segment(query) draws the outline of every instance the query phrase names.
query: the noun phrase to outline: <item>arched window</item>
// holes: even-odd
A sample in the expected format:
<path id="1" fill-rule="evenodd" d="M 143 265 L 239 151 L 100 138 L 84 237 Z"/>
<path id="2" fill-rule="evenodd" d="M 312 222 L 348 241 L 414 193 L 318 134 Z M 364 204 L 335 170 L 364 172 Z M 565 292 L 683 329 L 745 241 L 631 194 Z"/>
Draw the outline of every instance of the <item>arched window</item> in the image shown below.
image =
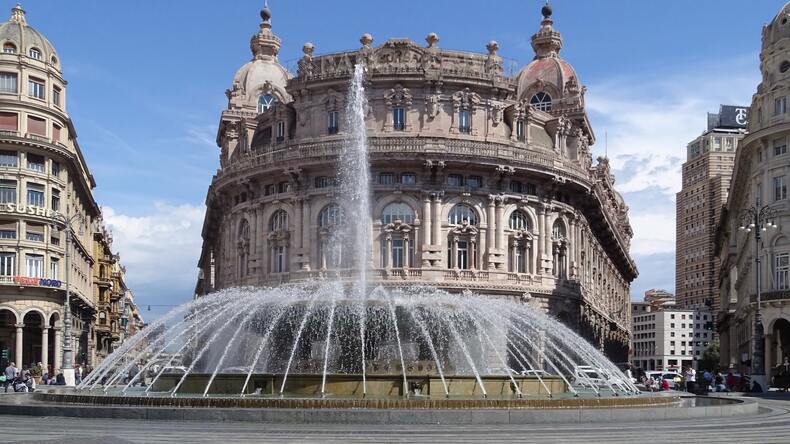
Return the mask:
<path id="1" fill-rule="evenodd" d="M 322 209 L 319 215 L 319 226 L 323 228 L 338 225 L 342 222 L 342 217 L 341 210 L 339 206 L 335 204 L 330 204 Z"/>
<path id="2" fill-rule="evenodd" d="M 774 289 L 779 290 L 785 290 L 790 289 L 790 240 L 786 237 L 783 236 L 776 241 L 774 248 Z"/>
<path id="3" fill-rule="evenodd" d="M 99 324 L 102 325 L 106 325 L 106 313 L 102 311 L 103 312 L 99 312 Z"/>
<path id="4" fill-rule="evenodd" d="M 554 224 L 552 230 L 552 238 L 555 239 L 561 239 L 566 237 L 566 232 L 564 224 L 559 220 L 557 220 Z"/>
<path id="5" fill-rule="evenodd" d="M 288 231 L 288 213 L 283 210 L 277 210 L 273 215 L 270 222 L 269 230 L 273 232 L 280 231 Z"/>
<path id="6" fill-rule="evenodd" d="M 277 99 L 273 95 L 269 94 L 264 94 L 259 97 L 257 109 L 259 114 L 269 109 L 276 103 Z"/>
<path id="7" fill-rule="evenodd" d="M 11 54 L 15 54 L 17 51 L 16 46 L 12 43 L 8 42 L 3 45 L 3 52 L 6 53 Z"/>
<path id="8" fill-rule="evenodd" d="M 41 60 L 41 52 L 39 49 L 35 48 L 30 48 L 29 51 L 29 57 L 33 59 L 40 60 Z"/>
<path id="9" fill-rule="evenodd" d="M 457 204 L 451 209 L 449 213 L 448 220 L 449 224 L 454 225 L 460 225 L 464 223 L 464 221 L 470 225 L 477 225 L 477 216 L 473 208 L 465 204 Z"/>
<path id="10" fill-rule="evenodd" d="M 552 100 L 551 96 L 547 93 L 542 91 L 535 94 L 530 100 L 530 104 L 539 110 L 549 112 L 552 108 Z"/>
<path id="11" fill-rule="evenodd" d="M 410 206 L 402 202 L 394 202 L 386 206 L 383 210 L 381 220 L 383 224 L 393 223 L 399 219 L 402 223 L 411 224 L 414 222 L 414 213 Z"/>
<path id="12" fill-rule="evenodd" d="M 526 214 L 522 211 L 515 211 L 510 215 L 509 225 L 509 229 L 519 231 L 526 230 L 530 230 L 531 228 L 529 220 Z"/>

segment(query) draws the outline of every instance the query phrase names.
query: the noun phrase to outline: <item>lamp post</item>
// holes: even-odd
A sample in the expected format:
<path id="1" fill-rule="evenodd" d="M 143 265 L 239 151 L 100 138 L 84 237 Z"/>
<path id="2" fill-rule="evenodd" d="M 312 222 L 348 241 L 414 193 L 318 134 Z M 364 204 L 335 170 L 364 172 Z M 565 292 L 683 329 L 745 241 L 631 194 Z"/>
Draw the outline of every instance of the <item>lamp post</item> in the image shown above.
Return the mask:
<path id="1" fill-rule="evenodd" d="M 755 271 L 756 293 L 757 302 L 754 323 L 753 352 L 751 362 L 751 373 L 752 381 L 759 383 L 763 391 L 767 388 L 767 379 L 764 366 L 764 331 L 761 314 L 761 305 L 760 246 L 761 234 L 771 228 L 776 228 L 775 220 L 776 216 L 776 210 L 768 206 L 760 206 L 759 199 L 754 206 L 744 209 L 739 216 L 741 224 L 739 229 L 748 233 L 754 230 L 755 234 L 755 261 L 756 267 Z"/>
<path id="2" fill-rule="evenodd" d="M 78 220 L 80 214 L 70 216 L 59 214 L 55 219 L 65 228 L 66 234 L 65 263 L 65 288 L 64 319 L 64 329 L 62 353 L 63 352 L 61 368 L 67 386 L 74 386 L 76 381 L 73 360 L 73 355 L 71 343 L 71 328 L 72 322 L 71 318 L 70 289 L 70 252 L 73 240 L 73 223 Z"/>

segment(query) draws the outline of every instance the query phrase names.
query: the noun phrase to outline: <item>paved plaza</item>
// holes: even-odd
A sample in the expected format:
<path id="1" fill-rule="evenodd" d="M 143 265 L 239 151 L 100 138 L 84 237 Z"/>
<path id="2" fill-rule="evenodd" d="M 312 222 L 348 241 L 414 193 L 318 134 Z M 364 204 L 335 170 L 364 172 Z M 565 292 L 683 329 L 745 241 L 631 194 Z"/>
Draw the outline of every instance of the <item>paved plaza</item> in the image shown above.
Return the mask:
<path id="1" fill-rule="evenodd" d="M 790 434 L 790 397 L 782 394 L 770 399 L 759 399 L 760 410 L 759 414 L 733 418 L 673 420 L 621 423 L 599 423 L 563 425 L 407 425 L 403 426 L 383 425 L 351 425 L 331 424 L 283 425 L 234 422 L 154 421 L 50 417 L 0 416 L 0 424 L 5 424 L 0 441 L 18 443 L 163 443 L 228 442 L 235 443 L 258 442 L 286 443 L 291 442 L 433 442 L 545 442 L 636 442 L 651 436 L 658 437 L 664 442 L 707 443 L 739 442 L 744 443 L 786 443 Z"/>

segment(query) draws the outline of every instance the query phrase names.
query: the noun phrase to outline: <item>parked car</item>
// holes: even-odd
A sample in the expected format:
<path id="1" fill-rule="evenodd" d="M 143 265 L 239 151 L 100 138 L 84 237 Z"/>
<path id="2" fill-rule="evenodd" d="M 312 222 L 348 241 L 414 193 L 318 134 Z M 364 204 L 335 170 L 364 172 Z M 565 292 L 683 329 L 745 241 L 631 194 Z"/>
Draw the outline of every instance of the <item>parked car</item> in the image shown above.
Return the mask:
<path id="1" fill-rule="evenodd" d="M 576 366 L 574 369 L 574 382 L 584 386 L 605 387 L 613 383 L 613 377 L 607 370 L 589 366 Z"/>

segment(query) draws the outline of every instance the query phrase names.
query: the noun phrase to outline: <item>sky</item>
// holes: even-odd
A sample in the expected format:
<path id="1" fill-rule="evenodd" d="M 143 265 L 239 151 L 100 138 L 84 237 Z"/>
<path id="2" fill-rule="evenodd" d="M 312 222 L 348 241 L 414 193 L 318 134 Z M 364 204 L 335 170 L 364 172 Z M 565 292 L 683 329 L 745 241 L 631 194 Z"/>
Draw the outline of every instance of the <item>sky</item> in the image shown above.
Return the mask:
<path id="1" fill-rule="evenodd" d="M 68 84 L 66 105 L 77 129 L 78 139 L 97 184 L 94 195 L 104 210 L 104 218 L 114 235 L 114 246 L 126 267 L 128 282 L 148 321 L 193 296 L 207 188 L 218 166 L 216 130 L 234 72 L 251 58 L 249 39 L 258 29 L 262 0 L 139 0 L 132 2 L 89 0 L 28 0 L 23 3 L 29 24 L 47 36 L 59 53 Z M 760 30 L 784 5 L 784 0 L 674 0 L 652 1 L 614 0 L 553 0 L 555 27 L 565 38 L 561 56 L 575 67 L 582 84 L 587 85 L 586 105 L 597 139 L 592 155 L 608 154 L 617 177 L 616 188 L 626 197 L 635 234 L 631 250 L 641 274 L 632 285 L 632 297 L 639 300 L 648 288 L 663 288 L 674 292 L 675 194 L 679 189 L 686 144 L 705 130 L 707 112 L 717 112 L 720 104 L 749 104 L 759 81 Z M 273 30 L 283 41 L 279 60 L 292 71 L 306 41 L 314 42 L 316 54 L 359 48 L 359 36 L 369 31 L 378 45 L 392 37 L 408 37 L 421 44 L 429 31 L 438 33 L 443 48 L 484 52 L 487 41 L 497 39 L 507 66 L 517 70 L 533 58 L 529 37 L 539 29 L 541 0 L 500 0 L 493 2 L 459 0 L 414 1 L 271 0 Z M 9 13 L 15 2 L 1 1 Z"/>

